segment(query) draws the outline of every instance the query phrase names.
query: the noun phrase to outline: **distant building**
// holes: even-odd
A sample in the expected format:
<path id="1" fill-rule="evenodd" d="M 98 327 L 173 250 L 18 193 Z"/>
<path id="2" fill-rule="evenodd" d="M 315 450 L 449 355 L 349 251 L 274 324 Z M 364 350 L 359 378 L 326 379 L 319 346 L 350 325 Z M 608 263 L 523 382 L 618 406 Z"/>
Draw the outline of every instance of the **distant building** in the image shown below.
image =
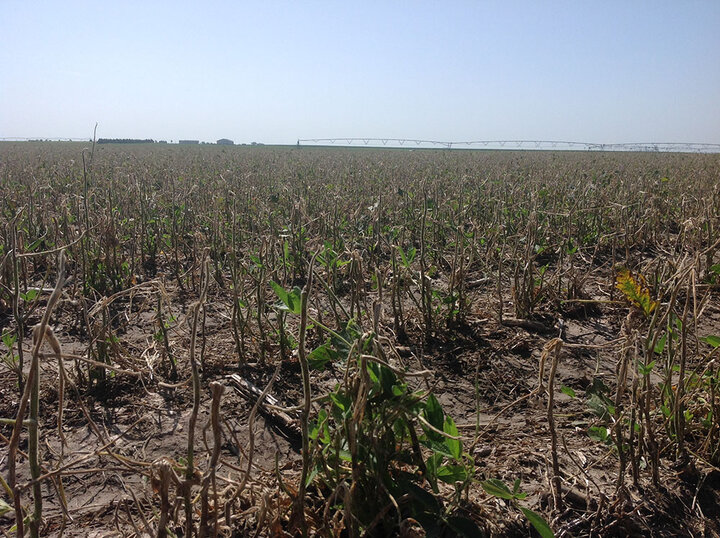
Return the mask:
<path id="1" fill-rule="evenodd" d="M 232 140 L 224 138 L 217 140 L 217 145 L 234 145 L 234 143 Z"/>
<path id="2" fill-rule="evenodd" d="M 199 144 L 199 140 L 180 140 L 179 139 L 178 144 L 182 145 L 186 145 Z"/>

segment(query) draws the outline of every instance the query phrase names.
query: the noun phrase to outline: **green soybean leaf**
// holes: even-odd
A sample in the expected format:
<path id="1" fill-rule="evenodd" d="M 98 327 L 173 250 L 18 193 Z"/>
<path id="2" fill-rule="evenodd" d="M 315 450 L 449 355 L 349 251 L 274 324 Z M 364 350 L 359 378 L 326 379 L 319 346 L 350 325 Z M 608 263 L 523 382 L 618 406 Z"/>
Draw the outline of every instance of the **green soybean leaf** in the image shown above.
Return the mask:
<path id="1" fill-rule="evenodd" d="M 362 334 L 355 321 L 351 318 L 348 322 L 345 328 L 337 334 L 330 334 L 330 343 L 337 352 L 337 358 L 341 361 L 347 360 L 352 346 L 351 342 L 358 339 Z"/>
<path id="2" fill-rule="evenodd" d="M 347 416 L 351 410 L 352 401 L 347 395 L 340 393 L 331 393 L 330 398 L 338 409 L 342 410 L 343 415 Z"/>
<path id="3" fill-rule="evenodd" d="M 613 413 L 610 412 L 610 405 L 607 398 L 602 395 L 595 394 L 591 394 L 587 402 L 588 407 L 599 417 L 606 420 L 609 415 Z"/>
<path id="4" fill-rule="evenodd" d="M 310 368 L 317 370 L 323 370 L 326 364 L 337 358 L 338 354 L 327 342 L 311 352 L 307 357 Z"/>
<path id="5" fill-rule="evenodd" d="M 445 438 L 445 444 L 448 448 L 449 451 L 456 460 L 461 459 L 462 451 L 461 441 L 457 439 Z M 455 423 L 451 417 L 447 416 L 444 421 L 443 430 L 446 433 L 455 437 L 459 436 L 459 433 Z"/>
<path id="6" fill-rule="evenodd" d="M 567 395 L 572 398 L 576 398 L 576 394 L 575 391 L 571 388 L 563 385 L 562 387 L 561 385 L 561 392 Z"/>
<path id="7" fill-rule="evenodd" d="M 433 492 L 438 492 L 437 481 L 437 474 L 438 468 L 443 458 L 442 454 L 436 454 L 431 455 L 426 462 L 426 467 L 427 473 L 426 477 L 432 488 Z"/>
<path id="8" fill-rule="evenodd" d="M 638 370 L 641 375 L 646 376 L 644 375 L 649 375 L 653 369 L 656 363 L 656 361 L 651 361 L 650 363 L 646 364 L 642 364 L 642 363 L 638 365 Z"/>
<path id="9" fill-rule="evenodd" d="M 399 244 L 398 247 L 398 251 L 400 254 L 403 266 L 408 268 L 409 264 L 406 255 L 403 249 Z"/>
<path id="10" fill-rule="evenodd" d="M 481 482 L 481 486 L 485 492 L 496 497 L 509 500 L 513 499 L 513 494 L 509 489 L 501 480 L 492 478 L 486 481 Z"/>
<path id="11" fill-rule="evenodd" d="M 542 538 L 554 538 L 554 534 L 545 520 L 539 515 L 533 511 L 526 508 L 520 507 L 520 509 L 522 512 Z"/>
<path id="12" fill-rule="evenodd" d="M 22 293 L 22 292 L 19 294 L 22 299 L 26 302 L 32 302 L 38 295 L 39 291 L 36 289 L 31 289 L 26 293 Z"/>
<path id="13" fill-rule="evenodd" d="M 318 474 L 318 468 L 316 467 L 312 469 L 308 475 L 306 482 L 306 486 L 310 485 L 314 479 Z"/>
<path id="14" fill-rule="evenodd" d="M 429 432 L 434 436 L 434 438 L 421 440 L 421 443 L 428 448 L 432 450 L 435 455 L 444 456 L 450 458 L 454 458 L 453 454 L 450 450 L 445 442 L 444 443 L 445 439 L 438 435 L 433 432 Z M 442 440 L 438 440 L 439 437 Z"/>
<path id="15" fill-rule="evenodd" d="M 654 348 L 654 352 L 658 354 L 662 353 L 666 345 L 667 338 L 667 334 L 664 334 L 663 336 L 658 339 Z"/>
<path id="16" fill-rule="evenodd" d="M 589 428 L 588 433 L 590 438 L 596 441 L 603 442 L 607 442 L 609 436 L 607 427 L 601 426 L 594 426 Z"/>
<path id="17" fill-rule="evenodd" d="M 317 420 L 313 423 L 309 429 L 309 438 L 314 440 L 318 438 L 321 433 L 321 428 L 323 424 L 327 419 L 327 411 L 323 408 L 318 414 Z"/>
<path id="18" fill-rule="evenodd" d="M 17 340 L 17 336 L 12 334 L 8 331 L 4 331 L 2 335 L 2 341 L 5 346 L 9 349 L 11 349 Z"/>
<path id="19" fill-rule="evenodd" d="M 426 401 L 425 410 L 425 417 L 430 424 L 437 429 L 442 431 L 444 423 L 444 413 L 442 407 L 436 397 L 431 394 Z"/>
<path id="20" fill-rule="evenodd" d="M 3 500 L 1 498 L 0 500 L 0 516 L 2 516 L 9 512 L 13 510 L 13 508 Z"/>
<path id="21" fill-rule="evenodd" d="M 720 347 L 720 336 L 709 335 L 703 339 L 706 343 L 710 344 L 713 348 L 717 348 Z"/>
<path id="22" fill-rule="evenodd" d="M 300 288 L 296 287 L 289 292 L 283 289 L 280 285 L 273 281 L 269 282 L 276 294 L 283 304 L 282 309 L 294 314 L 301 314 L 301 302 L 300 298 L 301 292 Z"/>
<path id="23" fill-rule="evenodd" d="M 463 482 L 467 479 L 468 475 L 467 471 L 464 466 L 458 465 L 445 465 L 437 468 L 437 478 L 442 481 L 449 484 L 453 484 L 456 482 Z"/>
<path id="24" fill-rule="evenodd" d="M 283 257 L 286 262 L 290 260 L 290 251 L 289 244 L 287 240 L 286 239 L 283 243 Z"/>

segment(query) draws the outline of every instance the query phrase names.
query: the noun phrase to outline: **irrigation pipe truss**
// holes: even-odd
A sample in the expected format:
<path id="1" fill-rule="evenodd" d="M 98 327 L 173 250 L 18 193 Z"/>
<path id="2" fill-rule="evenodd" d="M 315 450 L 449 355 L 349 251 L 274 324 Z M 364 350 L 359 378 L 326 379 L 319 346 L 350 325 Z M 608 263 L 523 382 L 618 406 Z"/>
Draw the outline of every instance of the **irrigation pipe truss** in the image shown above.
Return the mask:
<path id="1" fill-rule="evenodd" d="M 694 143 L 624 143 L 610 144 L 568 141 L 526 140 L 496 140 L 458 141 L 450 142 L 446 141 L 390 138 L 367 138 L 339 137 L 331 138 L 299 139 L 297 145 L 352 145 L 399 147 L 414 147 L 475 148 L 497 149 L 574 150 L 617 151 L 693 152 L 706 153 L 720 152 L 720 144 Z"/>

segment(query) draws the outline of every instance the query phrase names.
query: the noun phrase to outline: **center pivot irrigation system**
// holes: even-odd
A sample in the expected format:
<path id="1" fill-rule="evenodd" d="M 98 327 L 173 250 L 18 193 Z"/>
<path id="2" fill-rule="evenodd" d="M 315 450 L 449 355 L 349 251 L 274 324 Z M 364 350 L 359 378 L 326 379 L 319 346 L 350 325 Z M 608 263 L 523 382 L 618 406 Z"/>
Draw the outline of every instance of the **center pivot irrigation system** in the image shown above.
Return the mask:
<path id="1" fill-rule="evenodd" d="M 531 150 L 576 150 L 599 151 L 636 151 L 716 153 L 720 152 L 720 144 L 692 143 L 624 143 L 610 144 L 568 141 L 526 140 L 490 140 L 468 141 L 447 141 L 389 138 L 352 138 L 340 137 L 332 138 L 298 139 L 297 145 L 332 145 L 380 147 L 402 147 L 464 149 L 500 149 Z"/>

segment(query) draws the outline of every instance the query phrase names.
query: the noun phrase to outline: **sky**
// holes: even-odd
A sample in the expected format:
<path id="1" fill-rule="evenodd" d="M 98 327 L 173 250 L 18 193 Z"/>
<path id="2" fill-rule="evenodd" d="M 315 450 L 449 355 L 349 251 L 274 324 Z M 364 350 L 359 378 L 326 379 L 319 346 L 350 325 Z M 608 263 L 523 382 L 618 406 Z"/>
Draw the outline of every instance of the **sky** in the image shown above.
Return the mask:
<path id="1" fill-rule="evenodd" d="M 0 0 L 0 137 L 90 137 L 97 122 L 97 137 L 214 140 L 227 137 L 238 143 L 291 143 L 304 138 L 366 137 L 444 140 L 563 140 L 605 143 L 638 142 L 720 143 L 720 0 L 588 1 L 352 1 L 143 1 L 105 2 Z"/>

